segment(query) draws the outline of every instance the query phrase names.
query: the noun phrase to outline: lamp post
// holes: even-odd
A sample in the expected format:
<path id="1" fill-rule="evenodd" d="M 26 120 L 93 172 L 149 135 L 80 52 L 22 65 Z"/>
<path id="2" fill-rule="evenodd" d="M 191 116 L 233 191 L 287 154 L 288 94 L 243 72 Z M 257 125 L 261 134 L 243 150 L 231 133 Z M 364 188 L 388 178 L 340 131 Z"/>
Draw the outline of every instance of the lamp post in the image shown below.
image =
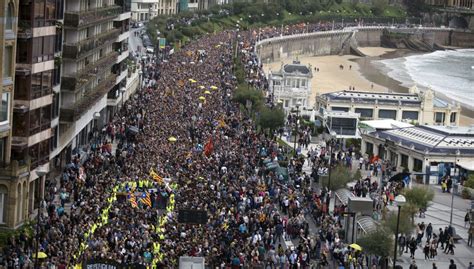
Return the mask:
<path id="1" fill-rule="evenodd" d="M 396 261 L 397 255 L 398 241 L 399 225 L 401 208 L 406 202 L 406 198 L 402 195 L 397 195 L 394 200 L 397 204 L 398 209 L 397 220 L 396 231 L 395 236 L 394 253 L 393 264 L 393 268 L 396 268 Z"/>
<path id="2" fill-rule="evenodd" d="M 40 268 L 39 263 L 39 254 L 38 256 L 39 250 L 39 242 L 40 238 L 39 234 L 40 230 L 41 210 L 42 211 L 43 200 L 41 196 L 41 189 L 39 190 L 41 199 L 39 203 L 37 215 L 36 231 L 35 242 L 35 252 L 36 250 L 34 268 L 36 269 Z M 41 188 L 42 184 L 41 182 L 43 177 L 48 173 L 44 171 L 36 170 L 36 174 L 38 177 L 39 182 L 38 187 Z"/>
<path id="3" fill-rule="evenodd" d="M 143 89 L 142 88 L 143 71 L 140 69 L 139 73 L 138 71 L 139 77 L 139 90 Z"/>
<path id="4" fill-rule="evenodd" d="M 295 128 L 295 132 L 294 145 L 293 150 L 294 148 L 294 155 L 296 158 L 297 154 L 296 148 L 297 142 L 298 128 L 299 112 L 299 108 L 301 104 L 301 102 L 297 102 L 296 105 L 296 113 Z"/>
<path id="5" fill-rule="evenodd" d="M 331 131 L 330 133 L 331 137 L 330 141 L 328 142 L 330 149 L 330 155 L 328 163 L 328 190 L 330 189 L 331 185 L 331 174 L 332 156 L 334 144 L 333 137 L 334 137 L 338 134 L 334 131 Z M 329 203 L 328 201 L 328 205 L 329 207 Z M 328 146 L 327 144 L 326 146 Z"/>
<path id="6" fill-rule="evenodd" d="M 452 181 L 451 198 L 450 218 L 450 220 L 449 224 L 452 228 L 453 217 L 453 213 L 454 195 L 454 185 L 452 184 L 457 184 L 456 175 L 457 158 L 459 157 L 460 153 L 459 149 L 457 149 L 455 155 L 456 155 L 455 157 L 454 164 Z"/>

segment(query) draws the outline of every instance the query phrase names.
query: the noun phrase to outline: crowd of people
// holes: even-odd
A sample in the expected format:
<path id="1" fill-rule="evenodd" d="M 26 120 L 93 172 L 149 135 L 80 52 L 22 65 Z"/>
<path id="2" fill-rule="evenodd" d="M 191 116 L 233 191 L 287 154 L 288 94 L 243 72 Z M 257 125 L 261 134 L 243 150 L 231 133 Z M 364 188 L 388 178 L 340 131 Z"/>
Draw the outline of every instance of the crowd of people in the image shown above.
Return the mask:
<path id="1" fill-rule="evenodd" d="M 255 42 L 259 39 L 275 36 L 334 29 L 334 25 L 322 23 L 263 28 L 258 31 L 225 31 L 204 36 L 171 55 L 167 61 L 143 60 L 144 83 L 105 127 L 91 133 L 87 156 L 76 155 L 63 171 L 58 184 L 51 182 L 47 187 L 43 211 L 40 215 L 39 233 L 23 233 L 9 239 L 8 247 L 4 248 L 4 265 L 8 268 L 32 268 L 37 241 L 39 250 L 48 256 L 40 261 L 44 268 L 70 268 L 89 261 L 108 260 L 123 264 L 156 268 L 177 268 L 180 256 L 203 256 L 207 265 L 214 268 L 308 268 L 311 262 L 317 259 L 322 266 L 328 265 L 330 259 L 336 265 L 357 268 L 378 264 L 343 242 L 345 237 L 341 210 L 329 215 L 329 190 L 314 188 L 320 176 L 327 173 L 329 165 L 342 165 L 352 169 L 353 147 L 343 150 L 341 145 L 330 155 L 329 146 L 314 150 L 310 148 L 308 156 L 299 155 L 288 159 L 288 152 L 275 140 L 255 130 L 253 120 L 241 112 L 238 106 L 231 101 L 237 82 L 233 68 L 233 56 L 236 43 L 245 70 L 247 82 L 264 91 L 268 86 L 261 64 L 254 52 Z M 205 224 L 180 223 L 177 213 L 182 209 L 208 212 Z M 358 182 L 353 190 L 356 195 L 363 196 L 379 191 L 380 187 L 369 178 Z M 359 163 L 376 176 L 377 172 L 389 174 L 391 164 L 362 159 Z M 287 162 L 289 174 L 287 179 L 268 167 L 267 162 Z M 308 147 L 311 137 L 309 129 L 301 129 L 298 145 Z M 385 205 L 398 190 L 390 186 L 379 192 L 386 195 Z M 450 246 L 449 241 L 437 240 L 434 234 L 427 242 L 430 247 L 440 242 Z M 311 220 L 318 228 L 317 233 L 310 234 Z M 311 173 L 302 170 L 305 162 L 310 165 Z M 299 243 L 289 248 L 285 241 L 292 240 Z"/>

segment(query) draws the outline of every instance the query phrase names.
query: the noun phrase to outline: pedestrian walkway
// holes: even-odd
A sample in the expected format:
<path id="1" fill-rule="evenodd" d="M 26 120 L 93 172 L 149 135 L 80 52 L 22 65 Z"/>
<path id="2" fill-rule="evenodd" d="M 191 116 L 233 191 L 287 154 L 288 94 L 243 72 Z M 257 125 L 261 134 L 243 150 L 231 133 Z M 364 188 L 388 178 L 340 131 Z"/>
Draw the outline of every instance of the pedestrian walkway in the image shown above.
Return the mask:
<path id="1" fill-rule="evenodd" d="M 456 195 L 454 197 L 453 218 L 452 225 L 455 229 L 455 231 L 462 239 L 455 244 L 454 255 L 448 254 L 444 254 L 442 250 L 438 248 L 438 255 L 435 260 L 433 261 L 425 260 L 422 247 L 419 247 L 415 253 L 415 261 L 419 269 L 431 269 L 434 262 L 435 262 L 438 268 L 449 268 L 450 259 L 453 259 L 457 265 L 457 268 L 468 268 L 469 262 L 474 262 L 474 248 L 467 246 L 468 230 L 465 226 L 464 221 L 464 217 L 468 208 L 470 208 L 470 200 L 466 200 Z M 429 187 L 435 191 L 435 196 L 430 206 L 428 207 L 424 218 L 419 218 L 418 213 L 415 219 L 415 223 L 425 222 L 425 224 L 432 223 L 434 233 L 438 233 L 440 227 L 443 229 L 449 225 L 451 210 L 451 194 L 447 193 L 442 193 L 440 188 L 437 186 L 431 186 Z M 407 269 L 412 260 L 409 258 L 409 254 L 407 253 L 401 256 L 398 263 Z M 423 240 L 423 244 L 426 240 L 426 236 Z"/>

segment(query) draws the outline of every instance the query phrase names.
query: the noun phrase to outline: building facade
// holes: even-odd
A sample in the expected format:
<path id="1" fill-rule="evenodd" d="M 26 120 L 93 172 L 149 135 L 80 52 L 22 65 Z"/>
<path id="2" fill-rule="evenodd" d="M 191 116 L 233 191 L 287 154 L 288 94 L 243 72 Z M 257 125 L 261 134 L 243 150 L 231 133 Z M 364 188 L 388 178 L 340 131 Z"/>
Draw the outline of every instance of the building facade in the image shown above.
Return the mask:
<path id="1" fill-rule="evenodd" d="M 286 113 L 295 108 L 298 103 L 301 104 L 300 108 L 304 108 L 309 107 L 309 100 L 311 93 L 311 80 L 313 76 L 311 66 L 306 66 L 297 61 L 295 61 L 291 64 L 282 65 L 280 70 L 276 72 L 269 72 L 269 92 L 274 103 L 280 102 L 282 105 Z"/>
<path id="2" fill-rule="evenodd" d="M 169 15 L 176 14 L 179 8 L 178 5 L 178 0 L 132 0 L 131 5 L 132 19 L 135 21 L 148 21 L 159 15 Z"/>
<path id="3" fill-rule="evenodd" d="M 0 0 L 1 9 L 0 16 L 2 19 L 0 23 L 0 35 L 1 39 L 0 50 L 0 70 L 1 68 L 0 76 L 2 83 L 1 94 L 2 98 L 0 106 L 0 228 L 7 227 L 13 227 L 16 223 L 16 219 L 23 217 L 23 207 L 15 202 L 25 196 L 22 192 L 25 182 L 21 182 L 17 179 L 22 176 L 25 169 L 26 165 L 12 160 L 10 151 L 12 140 L 12 121 L 13 101 L 15 77 L 16 55 L 16 46 L 18 15 L 18 0 Z"/>
<path id="4" fill-rule="evenodd" d="M 442 6 L 444 7 L 457 8 L 474 9 L 474 0 L 425 0 L 425 3 L 429 5 Z"/>
<path id="5" fill-rule="evenodd" d="M 361 153 L 365 153 L 369 156 L 378 156 L 384 160 L 388 160 L 397 167 L 398 172 L 407 169 L 413 174 L 419 174 L 419 183 L 432 184 L 439 184 L 441 177 L 445 175 L 458 176 L 467 170 L 474 171 L 474 127 L 436 126 L 414 126 L 405 128 L 398 128 L 390 130 L 383 130 L 362 134 Z"/>
<path id="6" fill-rule="evenodd" d="M 459 126 L 461 108 L 459 104 L 451 104 L 434 96 L 433 90 L 430 90 L 420 93 L 416 87 L 412 87 L 408 94 L 377 92 L 344 91 L 329 93 L 316 96 L 316 102 L 315 109 L 321 113 L 323 110 L 334 111 L 347 111 L 359 113 L 361 120 L 367 120 L 390 119 L 425 125 L 443 125 L 447 126 L 452 125 Z"/>
<path id="7" fill-rule="evenodd" d="M 116 100 L 124 95 L 121 93 L 126 91 L 126 80 L 128 73 L 126 61 L 129 55 L 128 47 L 129 29 L 129 24 L 131 16 L 129 1 L 121 0 L 106 0 L 88 5 L 79 0 L 66 1 L 64 24 L 64 40 L 62 65 L 61 98 L 58 147 L 53 150 L 51 154 L 60 160 L 54 163 L 61 163 L 69 160 L 72 153 L 81 153 L 90 140 L 90 135 L 94 129 L 100 128 L 111 119 L 116 106 L 121 103 Z"/>

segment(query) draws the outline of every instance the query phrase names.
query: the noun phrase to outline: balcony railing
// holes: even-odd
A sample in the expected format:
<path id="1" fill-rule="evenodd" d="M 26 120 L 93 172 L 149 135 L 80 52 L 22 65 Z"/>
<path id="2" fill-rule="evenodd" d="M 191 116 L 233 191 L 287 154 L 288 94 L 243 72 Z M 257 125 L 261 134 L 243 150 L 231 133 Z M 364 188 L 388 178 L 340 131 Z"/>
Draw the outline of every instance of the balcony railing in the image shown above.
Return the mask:
<path id="1" fill-rule="evenodd" d="M 122 7 L 115 5 L 110 5 L 112 6 L 103 7 L 91 10 L 87 10 L 77 12 L 69 11 L 65 11 L 64 25 L 67 27 L 86 27 L 97 23 L 117 16 L 122 12 Z"/>
<path id="2" fill-rule="evenodd" d="M 105 80 L 101 81 L 98 85 L 88 92 L 86 92 L 84 96 L 77 102 L 76 102 L 72 108 L 62 108 L 60 115 L 61 121 L 71 122 L 75 121 L 91 107 L 102 97 L 107 94 L 110 89 L 115 86 L 117 75 L 111 73 Z"/>
<path id="3" fill-rule="evenodd" d="M 90 81 L 90 76 L 94 76 L 102 71 L 106 70 L 112 66 L 116 61 L 118 53 L 113 51 L 96 62 L 92 64 L 86 66 L 78 72 L 65 76 L 62 79 L 61 88 L 64 90 L 75 91 L 79 89 Z"/>
<path id="4" fill-rule="evenodd" d="M 20 161 L 16 160 L 12 160 L 11 162 L 1 169 L 0 170 L 0 175 L 3 176 L 11 177 L 15 178 L 21 176 L 19 175 L 25 174 L 29 172 L 30 161 L 28 160 L 22 160 Z"/>
<path id="5" fill-rule="evenodd" d="M 78 59 L 89 55 L 93 52 L 107 44 L 113 43 L 117 37 L 120 33 L 120 29 L 114 28 L 110 30 L 93 37 L 86 39 L 76 43 L 68 43 L 64 44 L 63 49 L 63 57 L 67 58 Z"/>
<path id="6" fill-rule="evenodd" d="M 31 38 L 32 38 L 33 34 L 31 24 L 29 21 L 25 20 L 19 20 L 18 23 L 18 30 L 17 34 L 18 38 L 26 39 Z"/>

